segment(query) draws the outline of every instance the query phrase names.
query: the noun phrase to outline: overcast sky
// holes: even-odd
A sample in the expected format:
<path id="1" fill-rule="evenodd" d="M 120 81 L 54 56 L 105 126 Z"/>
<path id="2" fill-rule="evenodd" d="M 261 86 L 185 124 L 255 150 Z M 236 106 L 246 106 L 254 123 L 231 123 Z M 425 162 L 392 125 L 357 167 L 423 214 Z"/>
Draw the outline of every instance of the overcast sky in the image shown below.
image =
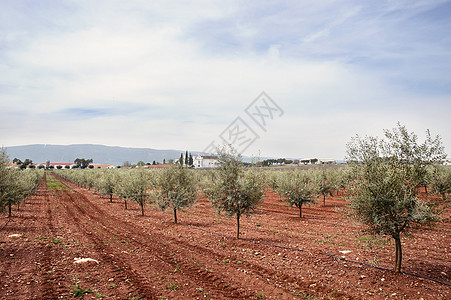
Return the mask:
<path id="1" fill-rule="evenodd" d="M 356 134 L 382 136 L 383 130 L 395 127 L 398 121 L 423 137 L 426 129 L 441 135 L 447 153 L 451 153 L 451 1 L 424 0 L 376 1 L 229 1 L 112 1 L 40 1 L 0 0 L 0 144 L 6 147 L 29 144 L 70 144 L 89 143 L 120 146 L 203 151 L 211 142 L 220 143 L 229 138 L 246 146 L 243 154 L 295 158 L 313 157 L 343 159 L 347 142 Z"/>

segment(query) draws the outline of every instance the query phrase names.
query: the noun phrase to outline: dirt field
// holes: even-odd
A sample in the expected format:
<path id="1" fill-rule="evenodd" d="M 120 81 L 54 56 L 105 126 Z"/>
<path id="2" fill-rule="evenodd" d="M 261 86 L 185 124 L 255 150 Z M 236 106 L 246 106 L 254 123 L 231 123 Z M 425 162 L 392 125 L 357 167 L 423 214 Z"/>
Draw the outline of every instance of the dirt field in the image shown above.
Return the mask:
<path id="1" fill-rule="evenodd" d="M 171 212 L 162 212 L 152 207 L 146 207 L 144 218 L 136 204 L 129 204 L 129 209 L 125 211 L 123 202 L 115 198 L 113 203 L 71 183 L 62 181 L 69 189 L 49 190 L 44 182 L 0 232 L 0 299 L 44 299 L 73 298 L 77 295 L 84 295 L 84 299 L 219 299 L 228 298 L 237 299 L 451 299 L 451 286 L 406 274 L 398 274 L 355 262 L 393 269 L 394 245 L 390 242 L 384 245 L 372 243 L 373 239 L 359 234 L 360 227 L 343 217 L 339 210 L 345 203 L 336 197 L 326 198 L 326 208 L 321 202 L 303 210 L 304 219 L 298 219 L 299 212 L 280 201 L 278 195 L 268 192 L 264 204 L 252 218 L 242 218 L 241 240 L 235 238 L 235 219 L 216 215 L 206 198 L 201 198 L 193 208 L 179 214 L 179 224 L 174 224 Z M 424 230 L 403 241 L 403 271 L 451 284 L 451 223 L 448 219 L 433 230 Z M 96 261 L 76 263 L 76 258 L 90 258 Z M 0 217 L 0 227 L 7 221 L 6 217 Z"/>

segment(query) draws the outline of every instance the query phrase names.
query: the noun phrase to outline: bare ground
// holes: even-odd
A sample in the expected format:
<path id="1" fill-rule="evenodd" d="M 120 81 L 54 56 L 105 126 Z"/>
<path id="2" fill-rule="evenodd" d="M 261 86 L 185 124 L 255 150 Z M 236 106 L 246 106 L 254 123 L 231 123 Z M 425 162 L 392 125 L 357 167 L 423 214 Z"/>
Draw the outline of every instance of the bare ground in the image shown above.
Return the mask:
<path id="1" fill-rule="evenodd" d="M 200 198 L 193 208 L 179 213 L 179 224 L 174 224 L 171 212 L 161 212 L 153 207 L 146 207 L 144 218 L 135 203 L 125 211 L 123 201 L 115 198 L 114 203 L 74 184 L 61 179 L 69 190 L 48 190 L 44 182 L 0 232 L 0 299 L 57 299 L 57 298 L 73 298 L 82 293 L 84 299 L 451 299 L 451 223 L 446 211 L 445 220 L 434 229 L 417 232 L 413 237 L 403 239 L 403 271 L 410 274 L 396 274 L 384 269 L 393 269 L 394 245 L 391 243 L 377 243 L 369 237 L 360 234 L 361 227 L 344 218 L 340 210 L 346 203 L 337 196 L 326 198 L 326 206 L 322 206 L 322 201 L 303 210 L 304 219 L 298 217 L 298 209 L 290 209 L 276 194 L 267 191 L 265 202 L 252 218 L 242 218 L 241 239 L 235 239 L 235 219 L 217 215 L 206 198 Z M 77 264 L 75 258 L 90 258 L 96 261 Z M 449 285 L 411 275 L 412 274 L 430 278 Z M 0 226 L 8 220 L 5 217 L 0 218 Z"/>

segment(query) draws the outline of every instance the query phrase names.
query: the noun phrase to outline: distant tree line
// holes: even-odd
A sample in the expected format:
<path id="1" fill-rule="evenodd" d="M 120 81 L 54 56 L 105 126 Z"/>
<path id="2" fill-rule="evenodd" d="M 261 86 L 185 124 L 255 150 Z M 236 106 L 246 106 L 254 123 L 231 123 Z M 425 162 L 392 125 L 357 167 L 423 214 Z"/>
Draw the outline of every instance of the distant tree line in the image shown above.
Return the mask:
<path id="1" fill-rule="evenodd" d="M 267 167 L 273 165 L 280 165 L 291 164 L 295 162 L 292 160 L 287 159 L 283 158 L 279 158 L 277 159 L 267 159 L 257 163 L 257 166 Z"/>

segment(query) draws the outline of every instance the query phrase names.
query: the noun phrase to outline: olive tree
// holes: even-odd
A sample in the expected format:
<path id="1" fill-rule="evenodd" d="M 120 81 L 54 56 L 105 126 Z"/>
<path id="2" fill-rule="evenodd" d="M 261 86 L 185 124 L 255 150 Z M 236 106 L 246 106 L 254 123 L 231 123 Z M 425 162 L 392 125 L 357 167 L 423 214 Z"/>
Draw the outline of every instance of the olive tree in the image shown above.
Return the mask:
<path id="1" fill-rule="evenodd" d="M 447 194 L 451 193 L 451 167 L 447 166 L 437 166 L 434 170 L 431 176 L 430 181 L 430 182 L 433 192 L 442 196 L 443 201 L 447 202 Z"/>
<path id="2" fill-rule="evenodd" d="M 1 149 L 0 154 L 0 212 L 8 211 L 8 216 L 11 216 L 12 212 L 12 205 L 18 205 L 29 195 L 35 191 L 42 177 L 40 176 L 38 171 L 34 170 L 20 170 L 12 168 L 6 168 L 9 160 L 5 149 Z"/>
<path id="3" fill-rule="evenodd" d="M 279 177 L 280 182 L 277 189 L 280 194 L 283 195 L 282 200 L 288 203 L 291 207 L 296 206 L 299 210 L 299 217 L 302 218 L 302 206 L 312 204 L 316 202 L 318 189 L 316 185 L 314 177 L 312 173 L 304 171 L 295 170 L 293 171 L 285 172 L 283 176 Z"/>
<path id="4" fill-rule="evenodd" d="M 116 182 L 116 178 L 117 176 L 115 172 L 110 170 L 106 170 L 104 171 L 102 170 L 100 178 L 97 179 L 97 183 L 99 190 L 102 194 L 102 195 L 106 195 L 109 197 L 109 201 L 112 202 Z"/>
<path id="5" fill-rule="evenodd" d="M 0 158 L 0 212 L 5 212 L 3 211 L 8 210 L 8 216 L 11 216 L 11 208 L 12 204 L 18 203 L 22 198 L 22 191 L 21 187 L 19 183 L 18 173 L 19 171 L 11 168 L 7 168 L 7 164 L 9 163 L 9 159 L 6 153 L 6 149 L 1 149 Z"/>
<path id="6" fill-rule="evenodd" d="M 280 185 L 281 181 L 282 183 L 281 176 L 283 176 L 283 171 L 271 171 L 269 172 L 265 172 L 265 177 L 264 175 L 266 185 L 270 187 L 273 192 L 278 194 L 279 196 L 279 200 L 282 200 L 282 195 L 279 190 Z"/>
<path id="7" fill-rule="evenodd" d="M 417 134 L 409 133 L 406 127 L 399 124 L 393 130 L 384 130 L 385 138 L 368 137 L 362 138 L 356 135 L 347 146 L 347 158 L 355 179 L 350 184 L 351 201 L 350 206 L 353 217 L 365 224 L 368 232 L 378 235 L 389 236 L 395 240 L 395 272 L 400 272 L 402 259 L 401 234 L 405 234 L 414 229 L 432 225 L 439 219 L 439 211 L 429 198 L 421 199 L 417 196 L 418 190 L 427 171 L 428 166 L 446 157 L 439 135 L 433 138 L 427 130 L 426 135 L 426 140 L 419 145 Z"/>
<path id="8" fill-rule="evenodd" d="M 123 175 L 120 181 L 120 190 L 118 194 L 124 198 L 124 201 L 129 200 L 137 202 L 141 209 L 141 213 L 144 217 L 144 205 L 148 202 L 149 198 L 149 191 L 152 186 L 151 174 L 145 170 L 141 169 L 136 170 L 127 170 Z"/>
<path id="9" fill-rule="evenodd" d="M 319 170 L 314 172 L 314 178 L 318 193 L 323 196 L 323 206 L 326 206 L 325 199 L 326 201 L 326 196 L 328 195 L 332 196 L 333 188 L 333 178 L 332 180 L 333 175 L 334 175 L 332 170 L 327 171 L 325 170 Z"/>
<path id="10" fill-rule="evenodd" d="M 229 152 L 223 150 L 219 151 L 219 165 L 215 173 L 214 180 L 207 184 L 204 182 L 204 191 L 214 207 L 216 208 L 219 213 L 222 212 L 230 216 L 236 216 L 237 227 L 236 236 L 239 240 L 240 228 L 240 219 L 242 215 L 251 215 L 258 205 L 262 203 L 264 192 L 264 186 L 263 181 L 260 175 L 254 172 L 245 170 L 240 155 L 237 155 L 232 148 Z"/>
<path id="11" fill-rule="evenodd" d="M 197 195 L 196 180 L 191 171 L 182 165 L 178 165 L 173 167 L 166 169 L 161 172 L 156 180 L 156 190 L 154 194 L 156 202 L 160 209 L 165 210 L 169 207 L 173 208 L 174 222 L 177 223 L 177 210 L 185 207 L 189 207 L 193 205 L 197 199 Z"/>

